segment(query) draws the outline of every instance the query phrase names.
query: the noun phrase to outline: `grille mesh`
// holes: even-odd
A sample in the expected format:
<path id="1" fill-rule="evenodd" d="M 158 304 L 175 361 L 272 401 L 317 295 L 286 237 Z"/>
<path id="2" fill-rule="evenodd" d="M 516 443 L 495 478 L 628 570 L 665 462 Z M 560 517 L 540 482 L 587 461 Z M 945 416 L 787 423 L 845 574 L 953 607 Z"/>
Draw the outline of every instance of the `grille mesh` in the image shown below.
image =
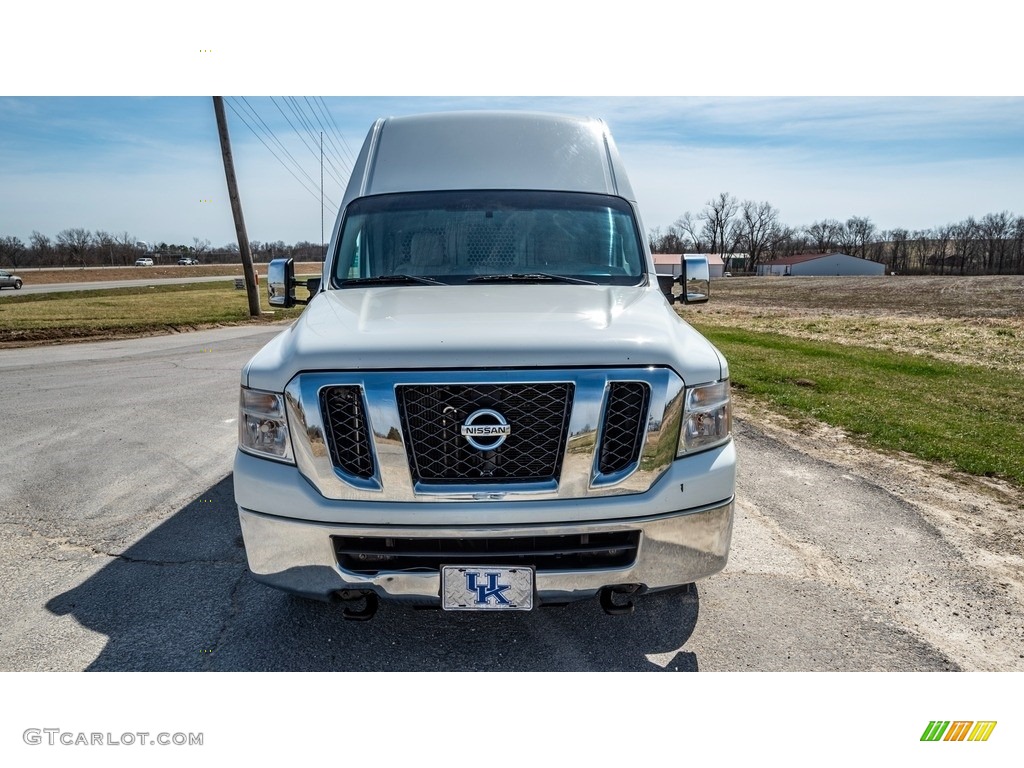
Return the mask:
<path id="1" fill-rule="evenodd" d="M 640 382 L 615 382 L 610 385 L 604 427 L 601 440 L 599 459 L 599 471 L 603 474 L 610 474 L 624 470 L 638 460 L 643 438 L 650 391 L 647 384 Z"/>
<path id="2" fill-rule="evenodd" d="M 409 444 L 409 461 L 414 480 L 429 483 L 489 483 L 557 480 L 560 471 L 573 395 L 573 384 L 559 383 L 480 385 L 410 385 L 397 388 L 403 426 Z M 459 430 L 470 414 L 480 409 L 493 409 L 502 414 L 511 427 L 511 433 L 496 450 L 481 451 L 470 446 Z"/>
<path id="3" fill-rule="evenodd" d="M 321 411 L 323 415 L 328 445 L 333 464 L 342 471 L 352 476 L 364 479 L 372 477 L 374 473 L 374 465 L 361 391 L 358 386 L 336 386 L 321 389 Z"/>
<path id="4" fill-rule="evenodd" d="M 622 531 L 586 534 L 485 538 L 333 537 L 335 551 L 340 567 L 351 572 L 369 574 L 399 570 L 439 571 L 441 565 L 533 566 L 539 571 L 561 571 L 626 567 L 636 561 L 640 531 Z"/>

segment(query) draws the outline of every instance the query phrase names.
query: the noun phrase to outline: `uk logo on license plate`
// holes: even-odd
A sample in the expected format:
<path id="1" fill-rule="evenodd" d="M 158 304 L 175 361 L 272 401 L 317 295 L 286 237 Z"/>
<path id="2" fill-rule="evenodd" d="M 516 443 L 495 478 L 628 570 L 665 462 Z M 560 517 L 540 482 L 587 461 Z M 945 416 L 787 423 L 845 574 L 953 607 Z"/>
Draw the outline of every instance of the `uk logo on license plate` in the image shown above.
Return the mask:
<path id="1" fill-rule="evenodd" d="M 533 569 L 529 567 L 447 566 L 442 566 L 442 609 L 450 610 L 531 610 L 533 603 Z"/>

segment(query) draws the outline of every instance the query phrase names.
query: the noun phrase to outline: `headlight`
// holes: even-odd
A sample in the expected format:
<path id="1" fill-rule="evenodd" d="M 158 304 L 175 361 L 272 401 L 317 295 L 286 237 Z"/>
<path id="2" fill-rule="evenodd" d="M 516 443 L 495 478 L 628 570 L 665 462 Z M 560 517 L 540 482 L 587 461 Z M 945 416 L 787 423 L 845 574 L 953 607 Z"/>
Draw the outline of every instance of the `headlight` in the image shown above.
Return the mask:
<path id="1" fill-rule="evenodd" d="M 239 443 L 242 450 L 254 454 L 291 463 L 294 462 L 284 404 L 284 396 L 280 394 L 249 389 L 242 387 L 240 398 Z"/>
<path id="2" fill-rule="evenodd" d="M 677 456 L 709 448 L 725 442 L 731 437 L 731 414 L 729 380 L 725 379 L 716 383 L 687 388 Z"/>

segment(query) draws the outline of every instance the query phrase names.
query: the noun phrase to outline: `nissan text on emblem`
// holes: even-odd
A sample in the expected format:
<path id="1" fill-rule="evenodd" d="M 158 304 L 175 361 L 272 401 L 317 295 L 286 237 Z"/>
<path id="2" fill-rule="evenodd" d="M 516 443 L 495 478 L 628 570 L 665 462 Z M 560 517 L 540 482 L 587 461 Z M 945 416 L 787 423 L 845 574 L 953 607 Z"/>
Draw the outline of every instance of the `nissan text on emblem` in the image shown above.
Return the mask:
<path id="1" fill-rule="evenodd" d="M 472 447 L 481 451 L 492 451 L 502 445 L 511 432 L 511 427 L 503 416 L 496 411 L 489 409 L 481 409 L 472 413 L 461 427 L 461 433 Z"/>

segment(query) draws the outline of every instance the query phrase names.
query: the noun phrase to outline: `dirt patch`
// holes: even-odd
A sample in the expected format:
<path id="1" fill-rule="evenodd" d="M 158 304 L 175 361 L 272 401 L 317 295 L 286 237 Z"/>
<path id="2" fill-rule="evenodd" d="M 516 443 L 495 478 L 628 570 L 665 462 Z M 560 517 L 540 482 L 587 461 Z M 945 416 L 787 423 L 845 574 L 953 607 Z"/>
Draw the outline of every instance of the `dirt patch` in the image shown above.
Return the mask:
<path id="1" fill-rule="evenodd" d="M 973 476 L 940 464 L 925 462 L 907 454 L 882 452 L 868 447 L 840 429 L 809 419 L 793 419 L 770 411 L 740 395 L 734 397 L 734 412 L 737 417 L 799 452 L 849 470 L 915 507 L 967 560 L 993 573 L 993 582 L 1009 597 L 1024 607 L 1024 489 L 998 480 Z"/>

